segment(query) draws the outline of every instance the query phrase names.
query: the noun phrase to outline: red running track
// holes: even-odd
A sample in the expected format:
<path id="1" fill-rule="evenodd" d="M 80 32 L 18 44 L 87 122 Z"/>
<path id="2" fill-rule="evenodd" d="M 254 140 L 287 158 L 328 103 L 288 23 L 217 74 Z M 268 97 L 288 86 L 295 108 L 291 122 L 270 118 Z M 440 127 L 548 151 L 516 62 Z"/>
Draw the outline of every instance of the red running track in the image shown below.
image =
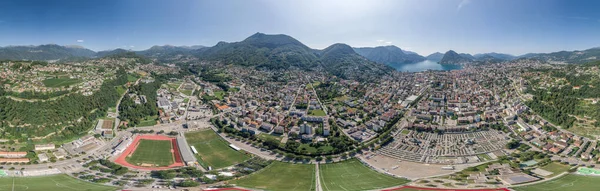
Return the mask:
<path id="1" fill-rule="evenodd" d="M 134 139 L 130 146 L 124 151 L 119 156 L 114 162 L 123 166 L 135 169 L 146 170 L 161 170 L 170 169 L 176 167 L 180 167 L 184 166 L 183 161 L 182 163 L 181 157 L 177 143 L 175 138 L 159 135 L 137 135 Z M 147 167 L 137 166 L 129 163 L 125 160 L 127 156 L 133 153 L 137 147 L 141 139 L 150 140 L 166 140 L 170 141 L 173 145 L 173 153 L 172 153 L 175 157 L 174 163 L 168 166 L 164 167 Z"/>
<path id="2" fill-rule="evenodd" d="M 434 188 L 426 188 L 410 186 L 402 186 L 402 187 L 390 189 L 382 190 L 385 191 L 401 191 L 407 189 L 429 190 L 436 191 L 510 191 L 509 189 L 505 188 L 500 188 L 482 189 L 452 189 Z"/>

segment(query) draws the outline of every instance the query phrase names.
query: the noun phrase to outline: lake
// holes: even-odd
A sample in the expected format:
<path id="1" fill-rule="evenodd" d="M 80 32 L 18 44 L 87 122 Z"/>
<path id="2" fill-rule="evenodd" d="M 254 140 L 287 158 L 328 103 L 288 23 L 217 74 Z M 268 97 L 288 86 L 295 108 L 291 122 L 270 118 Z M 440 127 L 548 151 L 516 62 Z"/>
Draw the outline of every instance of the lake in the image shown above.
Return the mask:
<path id="1" fill-rule="evenodd" d="M 390 65 L 398 71 L 405 72 L 419 72 L 429 70 L 447 70 L 445 71 L 454 70 L 458 70 L 462 69 L 462 65 L 451 65 L 445 64 L 443 65 L 433 61 L 427 60 L 424 61 L 415 63 L 405 64 L 394 64 Z"/>

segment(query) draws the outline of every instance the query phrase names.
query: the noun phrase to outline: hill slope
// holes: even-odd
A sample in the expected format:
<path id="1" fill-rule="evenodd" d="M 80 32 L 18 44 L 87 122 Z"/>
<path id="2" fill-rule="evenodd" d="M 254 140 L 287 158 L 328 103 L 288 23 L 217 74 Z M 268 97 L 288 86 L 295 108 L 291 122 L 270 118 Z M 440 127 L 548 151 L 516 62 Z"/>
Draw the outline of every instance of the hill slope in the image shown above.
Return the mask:
<path id="1" fill-rule="evenodd" d="M 518 57 L 521 58 L 533 58 L 548 61 L 562 62 L 579 64 L 580 63 L 586 63 L 591 61 L 600 60 L 600 48 L 592 48 L 587 50 L 577 51 L 562 51 L 550 53 L 531 53 L 524 55 Z"/>
<path id="2" fill-rule="evenodd" d="M 320 61 L 325 69 L 332 74 L 338 76 L 342 78 L 367 78 L 373 75 L 382 75 L 394 69 L 383 64 L 376 63 L 366 59 L 355 52 L 353 48 L 345 44 L 338 43 L 330 46 L 321 51 Z"/>
<path id="3" fill-rule="evenodd" d="M 355 52 L 364 57 L 372 61 L 383 64 L 391 65 L 395 64 L 412 63 L 419 62 L 425 60 L 425 57 L 419 55 L 411 52 L 408 54 L 401 49 L 397 47 L 392 45 L 393 46 L 388 46 L 370 47 L 354 48 Z"/>

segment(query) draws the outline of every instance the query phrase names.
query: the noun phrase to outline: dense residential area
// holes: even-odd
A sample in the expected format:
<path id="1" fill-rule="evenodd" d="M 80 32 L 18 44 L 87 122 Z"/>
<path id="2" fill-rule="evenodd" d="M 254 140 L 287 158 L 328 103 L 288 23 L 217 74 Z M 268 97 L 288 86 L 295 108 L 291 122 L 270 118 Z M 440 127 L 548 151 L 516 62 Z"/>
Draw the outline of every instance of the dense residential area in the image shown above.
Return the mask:
<path id="1" fill-rule="evenodd" d="M 413 0 L 391 1 L 374 0 L 230 1 L 179 0 L 175 1 L 0 1 L 0 65 L 0 191 L 63 191 L 67 190 L 108 191 L 491 191 L 600 191 L 600 52 L 599 42 L 600 1 L 518 0 L 449 0 L 427 1 Z"/>

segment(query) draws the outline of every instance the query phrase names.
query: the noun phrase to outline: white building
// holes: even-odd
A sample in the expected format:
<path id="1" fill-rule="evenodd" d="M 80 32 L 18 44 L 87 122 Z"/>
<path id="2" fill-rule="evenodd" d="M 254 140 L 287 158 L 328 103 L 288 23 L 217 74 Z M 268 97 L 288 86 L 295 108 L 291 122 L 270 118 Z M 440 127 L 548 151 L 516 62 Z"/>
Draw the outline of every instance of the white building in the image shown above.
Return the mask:
<path id="1" fill-rule="evenodd" d="M 50 159 L 49 158 L 45 153 L 42 153 L 37 155 L 39 160 L 39 162 L 46 162 Z"/>
<path id="2" fill-rule="evenodd" d="M 37 144 L 36 143 L 35 148 L 34 150 L 36 151 L 51 150 L 55 149 L 55 145 L 53 144 Z"/>

